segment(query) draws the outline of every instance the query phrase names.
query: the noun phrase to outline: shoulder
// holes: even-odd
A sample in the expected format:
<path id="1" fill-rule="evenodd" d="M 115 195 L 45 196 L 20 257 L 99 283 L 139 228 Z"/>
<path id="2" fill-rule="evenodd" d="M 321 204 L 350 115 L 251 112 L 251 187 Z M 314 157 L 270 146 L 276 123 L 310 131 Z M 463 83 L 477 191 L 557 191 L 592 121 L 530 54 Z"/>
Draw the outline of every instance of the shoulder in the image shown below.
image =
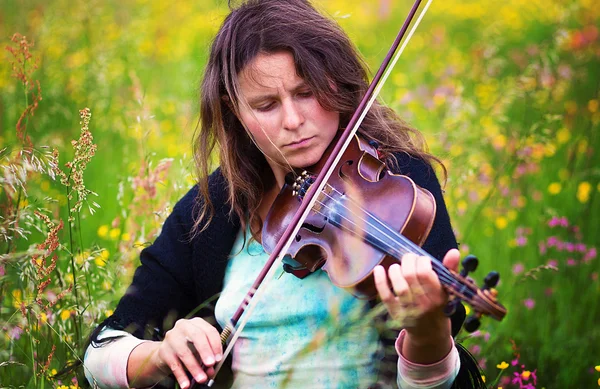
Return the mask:
<path id="1" fill-rule="evenodd" d="M 420 157 L 403 152 L 394 153 L 395 161 L 390 162 L 390 169 L 393 173 L 405 175 L 412 179 L 416 184 L 431 191 L 439 191 L 440 185 L 437 176 L 431 164 L 427 161 Z"/>

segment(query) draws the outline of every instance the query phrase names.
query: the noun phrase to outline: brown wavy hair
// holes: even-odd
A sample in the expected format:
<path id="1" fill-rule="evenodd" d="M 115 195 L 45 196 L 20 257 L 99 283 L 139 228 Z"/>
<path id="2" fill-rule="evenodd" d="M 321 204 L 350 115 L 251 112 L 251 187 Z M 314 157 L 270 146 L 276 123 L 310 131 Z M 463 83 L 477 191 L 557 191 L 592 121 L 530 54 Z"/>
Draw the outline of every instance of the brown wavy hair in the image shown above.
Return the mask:
<path id="1" fill-rule="evenodd" d="M 194 153 L 199 185 L 198 211 L 193 232 L 198 233 L 206 228 L 214 215 L 214 208 L 209 198 L 208 176 L 213 165 L 211 157 L 216 148 L 222 173 L 227 183 L 230 212 L 239 215 L 244 232 L 249 222 L 253 226 L 263 226 L 257 211 L 263 195 L 274 183 L 272 172 L 264 156 L 252 141 L 237 116 L 240 100 L 238 77 L 241 71 L 260 53 L 288 52 L 292 54 L 297 73 L 309 86 L 321 105 L 327 110 L 339 112 L 342 129 L 348 123 L 368 87 L 368 74 L 366 64 L 348 37 L 338 24 L 315 9 L 307 0 L 249 0 L 231 11 L 225 19 L 212 44 L 209 58 L 201 86 L 200 119 L 194 138 Z M 430 162 L 442 163 L 438 159 L 428 153 L 423 136 L 404 122 L 389 108 L 376 102 L 365 117 L 360 132 L 365 138 L 377 142 L 379 151 L 390 167 L 398 164 L 393 153 L 403 152 Z M 257 239 L 260 235 L 260 229 L 252 228 L 252 235 Z"/>

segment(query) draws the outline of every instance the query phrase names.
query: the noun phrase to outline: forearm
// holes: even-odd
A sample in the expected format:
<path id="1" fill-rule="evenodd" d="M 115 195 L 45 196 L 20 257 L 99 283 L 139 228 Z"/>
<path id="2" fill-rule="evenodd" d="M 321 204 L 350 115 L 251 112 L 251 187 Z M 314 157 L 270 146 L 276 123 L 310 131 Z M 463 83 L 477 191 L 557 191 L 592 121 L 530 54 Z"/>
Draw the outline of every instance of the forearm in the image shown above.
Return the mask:
<path id="1" fill-rule="evenodd" d="M 451 326 L 450 319 L 445 318 L 442 320 L 430 320 L 431 325 L 425 330 L 407 330 L 401 351 L 403 356 L 409 361 L 419 364 L 431 364 L 439 361 L 447 355 L 453 346 L 451 334 Z"/>
<path id="2" fill-rule="evenodd" d="M 160 345 L 160 342 L 145 342 L 134 348 L 129 356 L 127 364 L 127 375 L 128 381 L 131 387 L 147 387 L 152 386 L 164 379 L 167 375 L 158 368 L 155 362 L 156 354 Z"/>

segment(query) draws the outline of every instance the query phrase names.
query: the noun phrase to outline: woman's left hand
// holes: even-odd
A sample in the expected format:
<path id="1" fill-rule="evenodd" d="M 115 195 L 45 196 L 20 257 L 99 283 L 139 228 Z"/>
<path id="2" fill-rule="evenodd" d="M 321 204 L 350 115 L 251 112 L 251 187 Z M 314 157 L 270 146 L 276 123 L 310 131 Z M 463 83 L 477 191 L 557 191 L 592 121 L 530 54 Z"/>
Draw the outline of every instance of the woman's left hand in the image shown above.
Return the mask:
<path id="1" fill-rule="evenodd" d="M 387 274 L 383 266 L 377 266 L 374 270 L 375 284 L 381 299 L 388 311 L 392 319 L 396 321 L 414 337 L 426 339 L 431 337 L 432 333 L 449 332 L 449 320 L 444 314 L 443 310 L 448 300 L 448 295 L 439 280 L 437 274 L 433 271 L 430 259 L 426 257 L 420 257 L 414 254 L 407 254 L 402 257 L 401 264 L 394 264 L 389 267 Z M 452 271 L 457 271 L 459 260 L 459 251 L 453 248 L 444 257 L 443 264 Z"/>

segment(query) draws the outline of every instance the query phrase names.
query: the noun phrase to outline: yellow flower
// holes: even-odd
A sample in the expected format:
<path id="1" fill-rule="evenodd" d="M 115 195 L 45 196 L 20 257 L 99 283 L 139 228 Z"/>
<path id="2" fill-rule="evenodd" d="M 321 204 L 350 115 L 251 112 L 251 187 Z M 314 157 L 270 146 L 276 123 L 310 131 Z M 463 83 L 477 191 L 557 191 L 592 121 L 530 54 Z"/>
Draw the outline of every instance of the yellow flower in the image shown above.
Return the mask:
<path id="1" fill-rule="evenodd" d="M 507 141 L 506 137 L 502 134 L 499 134 L 493 138 L 492 143 L 493 147 L 498 150 L 501 149 L 506 146 L 507 142 Z"/>
<path id="2" fill-rule="evenodd" d="M 530 378 L 531 372 L 527 370 L 526 370 L 521 373 L 522 378 L 526 380 Z"/>
<path id="3" fill-rule="evenodd" d="M 556 182 L 552 183 L 548 186 L 548 191 L 550 194 L 555 195 L 561 192 L 562 188 L 561 184 Z"/>
<path id="4" fill-rule="evenodd" d="M 56 388 L 58 389 L 69 389 L 68 386 L 64 385 L 61 385 Z"/>
<path id="5" fill-rule="evenodd" d="M 124 241 L 129 241 L 131 239 L 131 235 L 128 233 L 126 232 L 121 235 L 121 240 Z"/>
<path id="6" fill-rule="evenodd" d="M 599 104 L 598 100 L 597 99 L 593 99 L 588 102 L 588 110 L 591 112 L 595 112 L 598 110 Z"/>
<path id="7" fill-rule="evenodd" d="M 73 274 L 71 273 L 69 273 L 65 275 L 65 280 L 69 283 L 73 283 L 74 281 Z"/>
<path id="8" fill-rule="evenodd" d="M 458 211 L 463 212 L 465 212 L 467 208 L 467 202 L 464 200 L 459 200 L 457 203 L 456 208 L 457 206 Z"/>
<path id="9" fill-rule="evenodd" d="M 570 138 L 571 136 L 570 131 L 566 128 L 562 127 L 556 134 L 556 139 L 559 144 L 563 144 L 567 142 Z"/>
<path id="10" fill-rule="evenodd" d="M 106 264 L 109 258 L 109 251 L 105 249 L 104 248 L 94 260 L 94 262 L 97 266 L 102 267 Z"/>
<path id="11" fill-rule="evenodd" d="M 486 378 L 485 375 L 481 375 L 483 376 L 481 377 L 484 383 L 486 382 Z"/>
<path id="12" fill-rule="evenodd" d="M 507 216 L 508 220 L 513 221 L 517 218 L 517 212 L 514 210 L 512 209 L 507 212 Z"/>
<path id="13" fill-rule="evenodd" d="M 118 238 L 121 234 L 121 232 L 119 228 L 114 228 L 109 231 L 109 237 L 114 240 Z"/>
<path id="14" fill-rule="evenodd" d="M 14 308 L 18 308 L 21 306 L 22 300 L 22 294 L 21 290 L 16 289 L 12 291 L 13 302 L 13 306 Z"/>
<path id="15" fill-rule="evenodd" d="M 43 324 L 45 324 L 47 321 L 47 314 L 44 312 L 43 311 L 40 315 L 40 319 Z"/>
<path id="16" fill-rule="evenodd" d="M 112 287 L 111 283 L 108 281 L 104 281 L 102 284 L 103 289 L 106 290 L 110 290 Z"/>
<path id="17" fill-rule="evenodd" d="M 596 365 L 598 366 L 595 366 L 595 370 L 598 372 L 600 372 L 600 365 Z"/>
<path id="18" fill-rule="evenodd" d="M 585 181 L 581 182 L 578 186 L 577 195 L 576 195 L 578 200 L 582 203 L 586 203 L 589 199 L 590 193 L 592 188 L 590 183 Z"/>
<path id="19" fill-rule="evenodd" d="M 495 224 L 498 229 L 503 229 L 507 227 L 508 221 L 505 217 L 501 216 L 500 216 L 495 220 Z"/>
<path id="20" fill-rule="evenodd" d="M 499 364 L 495 366 L 499 369 L 504 370 L 509 367 L 509 364 L 507 362 L 503 361 Z"/>
<path id="21" fill-rule="evenodd" d="M 113 310 L 106 310 L 105 313 L 106 317 L 107 317 L 111 316 L 114 312 Z"/>
<path id="22" fill-rule="evenodd" d="M 50 183 L 47 181 L 42 181 L 41 185 L 40 183 L 40 188 L 45 192 L 47 192 L 50 188 Z"/>
<path id="23" fill-rule="evenodd" d="M 465 308 L 466 315 L 469 315 L 471 312 L 470 306 L 466 305 L 464 306 Z"/>
<path id="24" fill-rule="evenodd" d="M 103 225 L 98 228 L 97 233 L 99 237 L 104 238 L 107 236 L 109 229 L 109 228 L 107 225 Z"/>
<path id="25" fill-rule="evenodd" d="M 63 321 L 67 320 L 71 315 L 71 311 L 67 309 L 63 309 L 60 315 L 60 316 Z"/>

